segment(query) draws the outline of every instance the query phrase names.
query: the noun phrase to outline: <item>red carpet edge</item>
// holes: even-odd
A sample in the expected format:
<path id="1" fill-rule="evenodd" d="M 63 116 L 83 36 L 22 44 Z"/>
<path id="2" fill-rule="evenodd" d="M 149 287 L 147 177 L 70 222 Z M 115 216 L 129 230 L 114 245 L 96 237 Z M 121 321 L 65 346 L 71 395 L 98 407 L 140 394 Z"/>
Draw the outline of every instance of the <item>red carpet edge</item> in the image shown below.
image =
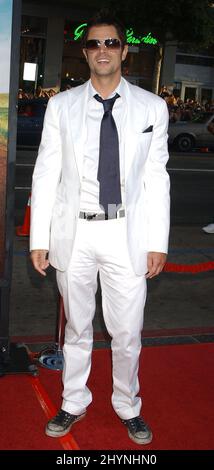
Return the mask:
<path id="1" fill-rule="evenodd" d="M 56 408 L 50 399 L 46 391 L 38 378 L 39 377 L 33 377 L 29 376 L 28 378 L 34 391 L 39 402 L 42 408 L 48 419 L 50 419 L 57 413 L 57 409 Z M 65 450 L 78 450 L 80 449 L 77 443 L 71 434 L 72 433 L 68 433 L 67 435 L 60 438 L 59 439 L 60 443 Z"/>

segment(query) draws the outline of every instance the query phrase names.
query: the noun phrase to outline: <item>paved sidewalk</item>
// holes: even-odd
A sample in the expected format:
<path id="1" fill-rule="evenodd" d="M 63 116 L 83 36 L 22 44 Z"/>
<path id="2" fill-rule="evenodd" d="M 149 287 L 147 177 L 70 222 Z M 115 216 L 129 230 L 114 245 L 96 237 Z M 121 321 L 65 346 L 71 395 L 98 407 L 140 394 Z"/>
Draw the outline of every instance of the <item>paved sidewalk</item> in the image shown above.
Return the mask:
<path id="1" fill-rule="evenodd" d="M 148 337 L 154 336 L 169 335 L 171 329 L 171 334 L 176 335 L 176 331 L 185 334 L 192 334 L 196 333 L 214 336 L 214 321 L 213 304 L 214 298 L 213 289 L 214 271 L 196 274 L 162 273 L 158 278 L 148 281 L 148 297 L 145 312 L 144 335 Z M 14 246 L 13 278 L 11 296 L 10 323 L 10 333 L 12 337 L 54 337 L 56 329 L 57 307 L 58 296 L 56 287 L 54 270 L 50 269 L 47 278 L 40 277 L 32 268 L 28 254 L 28 239 L 15 237 Z M 202 231 L 200 226 L 173 226 L 171 231 L 168 261 L 180 264 L 194 264 L 214 260 L 214 235 L 207 235 Z M 98 338 L 106 335 L 102 315 L 100 292 L 97 293 L 97 308 L 94 323 L 94 328 Z"/>

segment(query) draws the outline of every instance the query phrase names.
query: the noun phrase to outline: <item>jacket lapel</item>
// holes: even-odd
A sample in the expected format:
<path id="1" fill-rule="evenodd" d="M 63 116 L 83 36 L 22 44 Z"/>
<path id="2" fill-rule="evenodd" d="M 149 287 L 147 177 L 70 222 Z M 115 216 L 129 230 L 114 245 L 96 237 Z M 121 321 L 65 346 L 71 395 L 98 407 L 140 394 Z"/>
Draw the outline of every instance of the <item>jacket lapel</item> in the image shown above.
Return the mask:
<path id="1" fill-rule="evenodd" d="M 126 87 L 126 94 L 125 92 L 126 99 L 127 111 L 126 115 L 125 134 L 125 180 L 127 180 L 129 173 L 136 151 L 139 139 L 145 123 L 147 122 L 148 112 L 147 106 L 143 103 L 139 101 L 137 97 L 133 92 L 129 83 L 125 79 Z"/>
<path id="2" fill-rule="evenodd" d="M 81 180 L 82 172 L 83 161 L 84 151 L 84 146 L 86 139 L 86 130 L 87 132 L 86 123 L 86 115 L 88 95 L 88 88 L 89 82 L 86 82 L 85 84 L 69 92 L 68 109 L 70 133 L 72 140 L 77 167 L 79 174 Z"/>

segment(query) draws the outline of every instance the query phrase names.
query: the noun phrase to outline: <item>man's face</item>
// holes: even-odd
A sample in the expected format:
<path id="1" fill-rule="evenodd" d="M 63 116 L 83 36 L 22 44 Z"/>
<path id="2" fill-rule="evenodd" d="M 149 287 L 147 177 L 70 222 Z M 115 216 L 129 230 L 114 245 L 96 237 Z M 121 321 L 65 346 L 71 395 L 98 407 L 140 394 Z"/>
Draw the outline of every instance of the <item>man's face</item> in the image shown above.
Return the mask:
<path id="1" fill-rule="evenodd" d="M 121 67 L 121 63 L 126 57 L 128 51 L 128 47 L 126 44 L 123 49 L 122 44 L 119 49 L 109 49 L 103 44 L 101 44 L 98 49 L 92 50 L 82 49 L 85 56 L 89 66 L 91 72 L 91 76 L 103 77 L 120 75 Z M 101 25 L 99 26 L 93 26 L 89 31 L 87 40 L 96 39 L 103 40 L 111 38 L 119 39 L 117 31 L 115 27 L 110 25 Z"/>

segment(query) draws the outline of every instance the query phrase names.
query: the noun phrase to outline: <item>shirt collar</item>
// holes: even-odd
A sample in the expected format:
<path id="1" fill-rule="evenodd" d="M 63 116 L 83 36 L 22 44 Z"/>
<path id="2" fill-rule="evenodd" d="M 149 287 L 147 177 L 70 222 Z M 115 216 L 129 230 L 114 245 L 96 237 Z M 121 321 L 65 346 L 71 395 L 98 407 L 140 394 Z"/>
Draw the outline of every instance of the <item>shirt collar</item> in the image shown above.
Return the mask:
<path id="1" fill-rule="evenodd" d="M 118 85 L 114 91 L 108 96 L 108 98 L 112 98 L 117 92 L 121 97 L 123 100 L 124 92 L 124 84 L 122 80 L 123 79 L 121 79 Z M 89 101 L 90 100 L 94 97 L 94 95 L 98 93 L 96 89 L 93 86 L 91 82 L 91 80 L 89 80 L 88 97 Z"/>

